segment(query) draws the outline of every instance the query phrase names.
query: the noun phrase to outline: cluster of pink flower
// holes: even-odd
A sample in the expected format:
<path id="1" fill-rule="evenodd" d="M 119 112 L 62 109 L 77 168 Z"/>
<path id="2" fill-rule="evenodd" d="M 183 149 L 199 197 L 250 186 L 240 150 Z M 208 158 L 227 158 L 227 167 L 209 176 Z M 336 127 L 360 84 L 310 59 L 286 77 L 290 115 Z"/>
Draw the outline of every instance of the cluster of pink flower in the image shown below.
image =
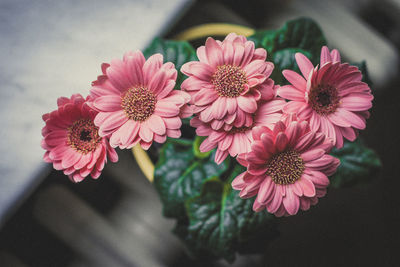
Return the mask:
<path id="1" fill-rule="evenodd" d="M 219 165 L 229 154 L 248 169 L 233 180 L 232 187 L 240 192 L 240 197 L 245 198 L 256 196 L 253 207 L 255 211 L 266 210 L 279 216 L 296 214 L 299 209 L 306 210 L 325 194 L 329 181 L 327 177 L 333 174 L 340 163 L 338 159 L 328 154 L 333 147 L 342 148 L 343 137 L 351 141 L 357 137 L 358 131 L 365 128 L 373 97 L 367 84 L 361 81 L 362 76 L 358 68 L 341 62 L 339 51 L 322 47 L 320 66 L 314 67 L 308 58 L 300 53 L 296 53 L 296 60 L 303 77 L 294 71 L 284 70 L 283 75 L 292 85 L 277 86 L 270 77 L 274 67 L 273 63 L 266 61 L 267 53 L 265 49 L 255 47 L 254 43 L 241 36 L 231 33 L 221 42 L 208 37 L 205 45 L 197 49 L 198 61 L 187 62 L 180 70 L 189 77 L 181 84 L 181 90 L 173 90 L 178 73 L 171 62 L 163 63 L 163 57 L 159 54 L 153 55 L 146 60 L 141 52 L 127 53 L 122 60 L 116 60 L 102 66 L 102 74 L 92 85 L 90 94 L 86 100 L 80 95 L 74 95 L 71 99 L 59 98 L 57 110 L 43 116 L 46 125 L 43 129 L 43 148 L 47 150 L 43 158 L 48 162 L 52 162 L 55 168 L 61 170 L 75 182 L 80 181 L 89 174 L 94 178 L 98 177 L 108 156 L 111 161 L 117 161 L 115 147 L 130 148 L 139 143 L 144 149 L 148 149 L 154 141 L 161 143 L 166 142 L 166 137 L 180 138 L 181 118 L 194 116 L 190 123 L 196 130 L 197 135 L 207 137 L 200 146 L 200 151 L 205 152 L 216 148 L 215 160 Z"/>

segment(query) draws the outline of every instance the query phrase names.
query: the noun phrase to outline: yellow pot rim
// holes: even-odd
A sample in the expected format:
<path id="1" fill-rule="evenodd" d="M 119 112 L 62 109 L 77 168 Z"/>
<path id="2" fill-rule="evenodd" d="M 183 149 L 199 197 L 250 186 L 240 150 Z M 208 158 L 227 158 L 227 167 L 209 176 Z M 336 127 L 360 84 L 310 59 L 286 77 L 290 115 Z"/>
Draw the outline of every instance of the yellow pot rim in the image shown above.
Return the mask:
<path id="1" fill-rule="evenodd" d="M 251 28 L 244 26 L 232 24 L 222 23 L 211 23 L 207 24 L 204 24 L 192 27 L 176 35 L 173 39 L 180 40 L 184 40 L 189 41 L 210 36 L 224 36 L 229 34 L 233 32 L 240 35 L 249 36 L 254 34 L 255 30 Z M 132 153 L 136 160 L 139 167 L 147 179 L 152 183 L 154 179 L 154 172 L 155 166 L 151 160 L 148 154 L 141 148 L 140 144 L 138 144 L 132 148 Z"/>

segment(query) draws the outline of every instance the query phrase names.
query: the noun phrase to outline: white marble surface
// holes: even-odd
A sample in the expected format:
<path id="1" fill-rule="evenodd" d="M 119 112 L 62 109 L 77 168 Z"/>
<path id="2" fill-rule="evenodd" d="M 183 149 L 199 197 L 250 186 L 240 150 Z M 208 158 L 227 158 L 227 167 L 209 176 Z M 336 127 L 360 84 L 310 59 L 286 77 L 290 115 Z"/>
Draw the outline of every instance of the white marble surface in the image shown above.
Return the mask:
<path id="1" fill-rule="evenodd" d="M 0 123 L 0 225 L 4 220 L 4 216 L 32 185 L 37 184 L 48 166 L 42 162 L 43 151 L 40 146 L 41 130 L 44 124 L 40 115 L 56 108 L 56 99 L 60 96 L 68 96 L 77 92 L 87 96 L 91 83 L 100 73 L 100 64 L 122 56 L 126 51 L 144 48 L 152 38 L 170 26 L 190 0 L 106 0 L 88 1 L 72 0 L 68 1 L 34 0 L 0 0 Z"/>

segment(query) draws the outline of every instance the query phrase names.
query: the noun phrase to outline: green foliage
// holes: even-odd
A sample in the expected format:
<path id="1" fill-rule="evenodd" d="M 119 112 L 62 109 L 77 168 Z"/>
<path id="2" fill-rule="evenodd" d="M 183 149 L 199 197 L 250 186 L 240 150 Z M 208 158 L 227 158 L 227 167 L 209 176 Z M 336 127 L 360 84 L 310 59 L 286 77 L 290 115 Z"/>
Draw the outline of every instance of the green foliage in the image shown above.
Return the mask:
<path id="1" fill-rule="evenodd" d="M 215 257 L 223 257 L 229 262 L 233 262 L 235 258 L 235 252 L 250 240 L 257 244 L 254 240 L 258 235 L 269 236 L 274 236 L 274 216 L 264 211 L 258 213 L 252 212 L 252 206 L 255 199 L 242 199 L 238 196 L 238 192 L 232 189 L 231 182 L 237 175 L 244 171 L 243 167 L 237 164 L 227 182 L 223 182 L 218 179 L 212 179 L 203 184 L 202 194 L 187 201 L 186 204 L 189 220 L 188 231 L 188 236 L 196 240 L 196 245 L 193 249 L 193 253 L 206 250 Z M 270 239 L 266 238 L 264 244 Z"/>
<path id="2" fill-rule="evenodd" d="M 256 47 L 262 47 L 266 49 L 269 55 L 269 58 L 272 58 L 273 54 L 280 50 L 290 48 L 300 49 L 304 51 L 308 51 L 312 56 L 311 60 L 314 64 L 318 63 L 321 47 L 326 45 L 326 40 L 319 26 L 312 19 L 306 18 L 300 18 L 286 22 L 283 27 L 277 30 L 258 31 L 248 39 L 255 41 Z"/>
<path id="3" fill-rule="evenodd" d="M 225 160 L 221 165 L 217 165 L 214 161 L 214 153 L 208 155 L 208 157 L 198 158 L 193 152 L 192 144 L 185 146 L 170 142 L 166 142 L 160 152 L 159 159 L 155 167 L 155 175 L 154 184 L 158 192 L 163 203 L 163 212 L 164 216 L 178 218 L 185 217 L 184 202 L 187 198 L 195 196 L 200 194 L 201 187 L 204 182 L 219 176 L 228 169 L 230 159 Z"/>
<path id="4" fill-rule="evenodd" d="M 339 149 L 333 149 L 331 154 L 336 157 L 340 159 L 341 163 L 336 172 L 331 178 L 331 185 L 334 187 L 340 187 L 352 185 L 359 183 L 368 181 L 370 179 L 374 178 L 378 171 L 382 165 L 380 160 L 377 154 L 371 149 L 365 146 L 359 137 L 355 142 L 345 142 L 343 148 Z"/>

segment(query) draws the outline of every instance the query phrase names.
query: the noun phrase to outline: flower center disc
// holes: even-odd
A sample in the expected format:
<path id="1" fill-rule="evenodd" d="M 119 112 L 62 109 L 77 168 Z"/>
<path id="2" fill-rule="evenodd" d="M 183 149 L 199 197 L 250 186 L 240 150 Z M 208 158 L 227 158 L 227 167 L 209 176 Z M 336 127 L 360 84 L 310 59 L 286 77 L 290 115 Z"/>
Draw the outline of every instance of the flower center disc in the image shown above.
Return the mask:
<path id="1" fill-rule="evenodd" d="M 77 151 L 83 154 L 86 154 L 96 149 L 98 145 L 102 138 L 98 135 L 98 129 L 90 119 L 81 119 L 74 122 L 72 126 L 68 128 L 67 141 L 68 145 L 73 148 Z"/>
<path id="2" fill-rule="evenodd" d="M 317 87 L 313 88 L 310 90 L 309 99 L 311 106 L 318 114 L 323 115 L 327 115 L 332 113 L 335 112 L 339 104 L 340 97 L 339 97 L 337 89 L 335 87 L 327 85 L 318 85 Z"/>
<path id="3" fill-rule="evenodd" d="M 156 96 L 145 87 L 139 86 L 140 87 L 135 87 L 128 90 L 122 98 L 122 102 L 121 105 L 125 112 L 128 118 L 137 121 L 144 121 L 148 118 L 153 114 L 155 109 L 155 105 L 157 101 Z"/>
<path id="4" fill-rule="evenodd" d="M 305 168 L 304 163 L 302 158 L 301 158 L 299 153 L 293 150 L 289 150 L 276 154 L 271 158 L 267 164 L 268 170 L 267 168 L 267 173 L 272 179 L 275 184 L 286 185 L 295 183 L 301 176 Z"/>
<path id="5" fill-rule="evenodd" d="M 248 83 L 245 72 L 239 67 L 230 65 L 221 65 L 223 66 L 218 66 L 216 71 L 212 77 L 211 81 L 220 96 L 229 97 L 238 97 L 244 90 L 244 85 Z"/>

